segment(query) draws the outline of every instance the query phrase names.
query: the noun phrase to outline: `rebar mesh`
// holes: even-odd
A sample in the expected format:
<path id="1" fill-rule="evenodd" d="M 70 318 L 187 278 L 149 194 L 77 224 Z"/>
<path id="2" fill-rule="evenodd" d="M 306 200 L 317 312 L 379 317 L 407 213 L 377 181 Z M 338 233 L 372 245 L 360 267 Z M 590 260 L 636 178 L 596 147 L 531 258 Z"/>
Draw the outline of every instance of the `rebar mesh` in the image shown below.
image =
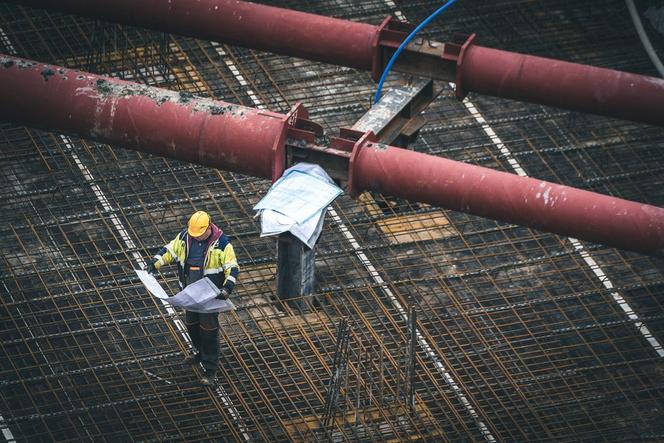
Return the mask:
<path id="1" fill-rule="evenodd" d="M 317 247 L 316 288 L 309 313 L 295 312 L 277 300 L 275 240 L 262 238 L 252 208 L 270 186 L 270 182 L 0 122 L 2 237 L 0 428 L 18 441 L 142 440 L 361 441 L 405 440 L 446 441 L 603 441 L 662 439 L 664 315 L 660 298 L 664 283 L 662 260 L 380 195 L 342 196 L 333 204 Z M 301 100 L 330 136 L 353 124 L 367 109 L 375 87 L 367 73 L 66 15 L 0 4 L 0 51 L 281 112 Z M 428 122 L 413 148 L 417 150 L 513 173 L 517 163 L 527 175 L 664 207 L 663 129 L 472 94 L 466 103 L 457 102 L 448 86 L 424 113 Z M 458 32 L 477 32 L 483 45 L 653 75 L 621 1 L 504 0 L 497 2 L 460 2 L 425 32 L 440 41 Z M 234 298 L 239 310 L 221 315 L 220 389 L 203 390 L 191 369 L 181 362 L 188 347 L 177 324 L 182 313 L 171 313 L 147 294 L 132 270 L 178 232 L 194 209 L 207 210 L 232 239 L 242 270 Z M 375 24 L 397 11 L 416 23 L 438 5 L 434 2 L 271 1 L 278 6 Z M 160 273 L 170 292 L 178 290 L 173 268 Z M 409 307 L 417 312 L 417 324 L 409 326 Z M 489 126 L 502 143 L 486 134 Z"/>

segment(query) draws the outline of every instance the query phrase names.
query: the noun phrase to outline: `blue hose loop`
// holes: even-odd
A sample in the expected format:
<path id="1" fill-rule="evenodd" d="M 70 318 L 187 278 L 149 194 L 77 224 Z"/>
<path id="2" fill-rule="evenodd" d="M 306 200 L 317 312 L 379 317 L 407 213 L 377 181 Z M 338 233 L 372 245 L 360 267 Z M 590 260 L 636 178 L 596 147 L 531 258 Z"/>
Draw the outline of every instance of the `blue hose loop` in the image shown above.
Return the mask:
<path id="1" fill-rule="evenodd" d="M 394 63 L 400 54 L 413 39 L 419 31 L 425 27 L 441 13 L 457 1 L 458 0 L 448 0 L 444 5 L 439 8 L 427 18 L 418 25 L 404 40 L 395 52 L 387 64 L 383 72 L 379 81 L 374 99 L 374 105 L 378 103 L 380 99 L 383 85 L 386 78 Z"/>

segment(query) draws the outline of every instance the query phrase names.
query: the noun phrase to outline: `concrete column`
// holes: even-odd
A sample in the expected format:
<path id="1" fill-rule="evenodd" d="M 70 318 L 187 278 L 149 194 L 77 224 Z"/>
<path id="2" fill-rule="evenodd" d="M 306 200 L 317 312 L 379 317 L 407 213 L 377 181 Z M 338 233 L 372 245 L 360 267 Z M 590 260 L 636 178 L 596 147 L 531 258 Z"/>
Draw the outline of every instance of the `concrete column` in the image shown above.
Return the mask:
<path id="1" fill-rule="evenodd" d="M 277 252 L 277 296 L 292 308 L 302 312 L 308 311 L 311 301 L 303 300 L 299 297 L 310 295 L 314 292 L 315 280 L 315 247 L 311 250 L 300 240 L 288 232 L 278 235 Z"/>

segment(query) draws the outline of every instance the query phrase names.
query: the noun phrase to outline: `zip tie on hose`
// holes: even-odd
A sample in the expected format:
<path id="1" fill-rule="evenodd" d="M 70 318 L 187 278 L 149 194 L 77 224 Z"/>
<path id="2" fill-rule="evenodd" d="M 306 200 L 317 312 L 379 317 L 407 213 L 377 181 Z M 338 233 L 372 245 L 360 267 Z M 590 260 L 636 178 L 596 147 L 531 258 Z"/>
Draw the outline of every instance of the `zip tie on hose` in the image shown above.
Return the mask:
<path id="1" fill-rule="evenodd" d="M 441 13 L 458 0 L 449 0 L 416 27 L 406 38 L 401 44 L 388 62 L 383 72 L 379 81 L 374 99 L 374 105 L 377 104 L 381 96 L 382 87 L 386 78 L 394 63 L 400 54 L 421 29 L 422 29 L 427 25 Z"/>

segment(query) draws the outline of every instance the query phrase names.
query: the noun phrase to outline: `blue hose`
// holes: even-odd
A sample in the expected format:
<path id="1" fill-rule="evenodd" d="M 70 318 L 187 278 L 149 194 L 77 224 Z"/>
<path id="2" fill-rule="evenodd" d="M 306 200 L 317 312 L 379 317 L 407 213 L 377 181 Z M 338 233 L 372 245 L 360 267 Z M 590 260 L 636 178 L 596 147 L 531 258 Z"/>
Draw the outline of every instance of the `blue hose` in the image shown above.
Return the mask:
<path id="1" fill-rule="evenodd" d="M 377 104 L 381 97 L 382 87 L 385 80 L 395 61 L 400 54 L 420 30 L 430 23 L 436 17 L 450 6 L 456 2 L 456 0 L 449 0 L 416 27 L 406 38 L 401 44 L 388 62 L 383 72 L 379 81 L 374 99 L 374 104 Z"/>

